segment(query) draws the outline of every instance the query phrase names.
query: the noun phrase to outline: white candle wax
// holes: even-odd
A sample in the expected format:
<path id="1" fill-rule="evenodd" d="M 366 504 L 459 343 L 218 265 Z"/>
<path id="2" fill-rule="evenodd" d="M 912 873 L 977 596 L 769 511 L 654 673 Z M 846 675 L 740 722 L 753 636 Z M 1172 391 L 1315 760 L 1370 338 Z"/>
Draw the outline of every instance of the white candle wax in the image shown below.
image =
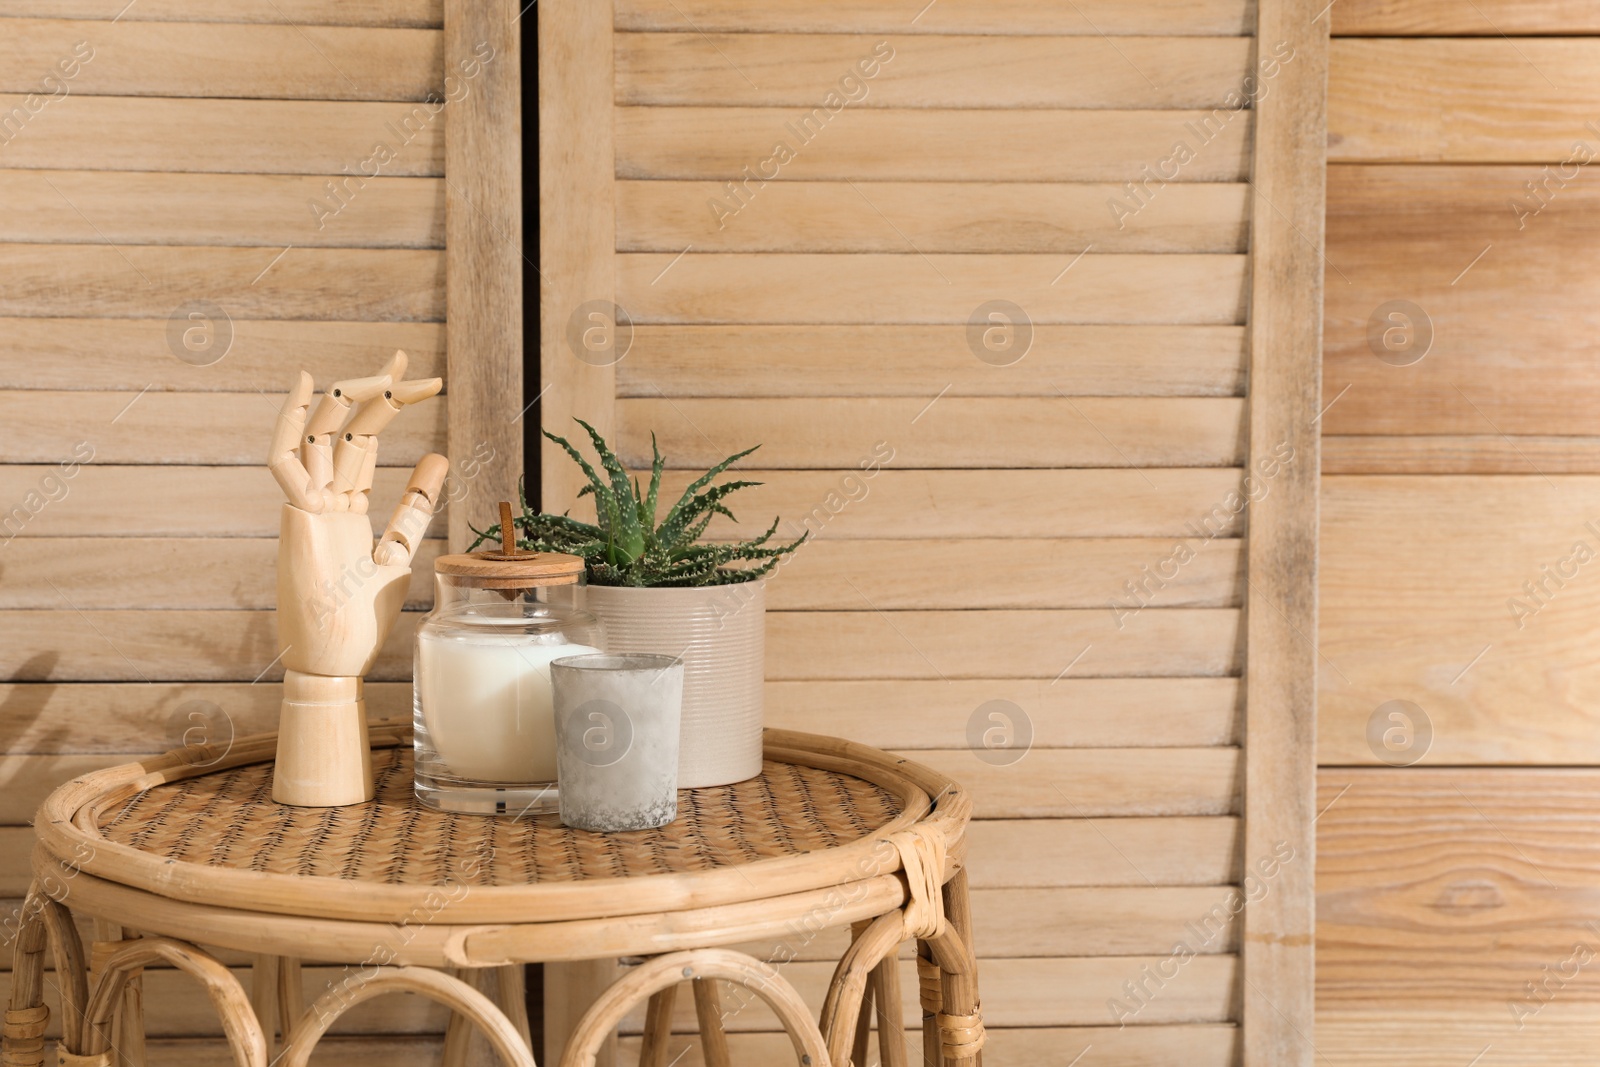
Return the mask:
<path id="1" fill-rule="evenodd" d="M 454 776 L 475 781 L 517 783 L 551 782 L 557 778 L 555 729 L 549 663 L 556 658 L 600 651 L 553 635 L 554 640 L 544 643 L 520 633 L 512 635 L 476 634 L 465 636 L 445 636 L 419 633 L 418 685 L 424 722 L 430 742 Z"/>

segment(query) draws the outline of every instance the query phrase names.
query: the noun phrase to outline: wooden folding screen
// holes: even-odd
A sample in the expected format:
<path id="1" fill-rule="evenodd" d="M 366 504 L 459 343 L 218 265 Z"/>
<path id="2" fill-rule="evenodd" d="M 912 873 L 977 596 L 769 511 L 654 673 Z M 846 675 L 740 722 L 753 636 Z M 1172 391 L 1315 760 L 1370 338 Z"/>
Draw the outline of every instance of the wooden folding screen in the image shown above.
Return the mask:
<path id="1" fill-rule="evenodd" d="M 1595 645 L 1600 592 L 1593 568 L 1600 517 L 1600 387 L 1592 326 L 1600 199 L 1594 162 L 1600 151 L 1600 12 L 1591 5 L 1360 0 L 1334 6 L 1329 89 L 1328 257 L 1331 264 L 1326 305 L 1324 540 L 1320 761 L 1319 1049 L 1334 1062 L 1586 1065 L 1600 1036 L 1600 997 L 1591 979 L 1600 859 L 1594 816 L 1600 784 Z"/>
<path id="2" fill-rule="evenodd" d="M 0 422 L 0 910 L 13 915 L 28 882 L 29 819 L 45 791 L 74 774 L 195 740 L 216 743 L 274 726 L 279 698 L 273 569 L 281 494 L 263 465 L 278 406 L 302 366 L 322 385 L 371 372 L 398 346 L 410 352 L 412 376 L 445 375 L 446 396 L 402 414 L 382 438 L 373 509 L 387 515 L 412 463 L 430 449 L 452 454 L 451 530 L 513 488 L 521 464 L 520 235 L 517 4 L 414 0 L 329 4 L 297 0 L 5 0 L 0 9 Z M 154 1064 L 214 1062 L 218 1025 L 192 987 L 159 970 L 144 976 Z M 409 717 L 410 637 L 417 614 L 408 611 L 379 661 L 367 694 L 374 716 Z M 439 1012 L 392 1000 L 367 1010 L 345 1029 L 381 1035 L 442 1030 Z M 377 1038 L 340 1046 L 341 1062 L 427 1063 L 436 1043 Z M 443 520 L 420 559 L 409 607 L 430 603 L 429 562 L 444 543 Z M 10 969 L 10 920 L 0 966 Z"/>
<path id="3" fill-rule="evenodd" d="M 674 489 L 727 453 L 761 443 L 742 471 L 765 485 L 744 493 L 722 535 L 761 531 L 775 515 L 813 535 L 770 588 L 768 720 L 899 749 L 970 782 L 978 805 L 970 856 L 991 1064 L 1063 1063 L 1092 1046 L 1094 1063 L 1310 1064 L 1312 748 L 1325 18 L 1300 0 L 1051 4 L 1037 0 L 773 0 L 544 0 L 540 3 L 543 424 L 566 435 L 583 416 L 612 438 L 632 466 L 647 466 L 652 431 L 671 462 Z M 788 1047 L 754 1007 L 729 1019 L 741 1053 L 783 1062 Z M 785 973 L 815 993 L 840 945 L 835 935 L 806 943 Z M 543 463 L 545 507 L 573 507 L 577 472 L 553 449 Z"/>

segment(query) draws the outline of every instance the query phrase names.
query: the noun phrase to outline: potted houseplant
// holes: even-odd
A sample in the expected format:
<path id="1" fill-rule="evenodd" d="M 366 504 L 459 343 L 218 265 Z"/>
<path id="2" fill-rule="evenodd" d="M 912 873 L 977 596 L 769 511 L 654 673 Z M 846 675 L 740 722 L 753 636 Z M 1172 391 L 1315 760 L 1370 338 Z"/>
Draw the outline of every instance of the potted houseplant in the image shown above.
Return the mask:
<path id="1" fill-rule="evenodd" d="M 665 462 L 652 437 L 652 466 L 648 488 L 642 491 L 600 434 L 586 422 L 577 420 L 589 435 L 604 475 L 565 439 L 544 430 L 545 436 L 565 450 L 589 479 L 578 495 L 594 497 L 596 523 L 531 510 L 523 493 L 521 516 L 513 518 L 520 548 L 574 554 L 584 559 L 588 573 L 587 606 L 606 626 L 608 652 L 671 654 L 683 658 L 684 672 L 679 784 L 682 789 L 722 785 L 753 777 L 761 771 L 762 694 L 764 679 L 764 579 L 809 536 L 785 543 L 774 543 L 778 519 L 758 538 L 728 543 L 702 540 L 715 515 L 733 516 L 725 500 L 736 490 L 760 484 L 742 479 L 713 484 L 732 464 L 756 451 L 754 447 L 727 457 L 689 485 L 658 523 L 658 495 Z M 500 537 L 498 524 L 479 533 L 479 542 Z"/>

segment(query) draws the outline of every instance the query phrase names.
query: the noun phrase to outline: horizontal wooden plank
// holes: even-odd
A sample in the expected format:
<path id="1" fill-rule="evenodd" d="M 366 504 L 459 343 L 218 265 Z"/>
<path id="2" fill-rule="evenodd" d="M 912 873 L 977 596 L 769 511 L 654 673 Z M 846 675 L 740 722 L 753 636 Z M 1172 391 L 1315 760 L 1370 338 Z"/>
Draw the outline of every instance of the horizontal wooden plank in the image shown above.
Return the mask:
<path id="1" fill-rule="evenodd" d="M 749 470 L 741 473 L 764 484 L 739 493 L 739 523 L 718 518 L 711 536 L 747 536 L 763 532 L 776 514 L 785 518 L 784 532 L 811 532 L 818 538 L 913 539 L 979 537 L 1229 537 L 1242 530 L 1241 474 L 1237 469 L 1095 470 L 1000 472 L 880 470 L 869 478 L 857 473 Z M 41 482 L 56 466 L 0 466 L 0 501 L 12 502 L 0 515 L 5 536 L 81 536 L 87 531 L 115 531 L 117 536 L 178 536 L 276 537 L 283 494 L 265 468 L 135 467 L 91 464 L 80 467 L 68 495 L 45 506 Z M 405 470 L 380 467 L 374 478 L 372 515 L 385 516 L 404 488 Z M 670 472 L 663 480 L 663 499 L 677 499 L 693 476 L 687 472 Z M 20 523 L 12 510 L 21 504 L 33 509 L 32 516 Z M 146 507 L 153 498 L 165 502 L 161 510 Z"/>
<path id="2" fill-rule="evenodd" d="M 1152 679 L 1100 679 L 1067 677 L 1058 681 L 1014 680 L 767 682 L 764 713 L 769 726 L 844 736 L 875 746 L 908 750 L 956 748 L 970 744 L 973 723 L 984 729 L 991 724 L 983 707 L 996 700 L 1009 702 L 1027 718 L 1017 733 L 1029 732 L 1037 748 L 1132 746 L 1136 745 L 1195 747 L 1237 744 L 1241 706 L 1238 680 L 1222 678 Z M 1016 710 L 1001 708 L 1019 720 Z"/>
<path id="3" fill-rule="evenodd" d="M 1128 200 L 1124 186 L 1106 183 L 964 182 L 873 182 L 866 186 L 845 182 L 773 181 L 752 189 L 748 199 L 730 197 L 725 183 L 697 181 L 623 181 L 616 183 L 618 251 L 677 253 L 690 246 L 703 252 L 987 252 L 1076 254 L 1089 246 L 1101 252 L 1246 252 L 1249 227 L 1248 185 L 1233 183 L 1177 183 L 1140 205 Z"/>
<path id="4" fill-rule="evenodd" d="M 0 389 L 112 389 L 136 391 L 147 387 L 186 391 L 277 391 L 292 387 L 297 367 L 314 373 L 319 388 L 339 379 L 372 375 L 398 347 L 410 356 L 410 377 L 444 376 L 444 326 L 439 323 L 359 323 L 283 320 L 218 319 L 209 343 L 220 347 L 221 359 L 203 366 L 217 350 L 194 353 L 184 346 L 182 332 L 174 343 L 166 318 L 137 319 L 0 317 L 5 359 L 0 359 Z M 186 310 L 178 320 L 188 326 Z"/>
<path id="5" fill-rule="evenodd" d="M 20 317 L 94 314 L 108 317 L 169 318 L 194 300 L 222 304 L 230 317 L 263 318 L 442 321 L 444 314 L 444 257 L 442 251 L 402 249 L 290 249 L 153 246 L 0 244 L 0 271 L 12 280 L 0 297 L 0 314 Z"/>
<path id="6" fill-rule="evenodd" d="M 1521 166 L 1330 166 L 1326 252 L 1344 283 L 1327 286 L 1323 402 L 1350 388 L 1324 416 L 1323 431 L 1332 434 L 1589 436 L 1600 390 L 1589 347 L 1586 276 L 1600 265 L 1600 190 L 1575 165 L 1538 170 Z M 1593 138 L 1575 122 L 1562 143 L 1564 161 L 1572 140 Z"/>
<path id="7" fill-rule="evenodd" d="M 1073 1060 L 1092 1047 L 1095 1067 L 1150 1067 L 1155 1064 L 1182 1063 L 1187 1067 L 1230 1067 L 1237 1062 L 1240 1042 L 1238 1028 L 1225 1024 L 1060 1028 L 990 1028 L 986 1029 L 985 1060 L 996 1065 L 1027 1064 L 1031 1067 L 1073 1067 Z M 781 1033 L 729 1034 L 728 1045 L 734 1062 L 744 1067 L 788 1067 L 795 1055 L 789 1039 Z M 705 1063 L 697 1037 L 677 1033 L 668 1040 L 667 1057 L 677 1067 L 704 1067 Z M 630 1063 L 638 1054 L 641 1038 L 626 1035 L 620 1042 L 621 1055 Z M 919 1055 L 920 1041 L 914 1028 L 907 1033 L 909 1055 Z"/>
<path id="8" fill-rule="evenodd" d="M 143 972 L 142 983 L 144 995 L 146 1033 L 153 1038 L 194 1037 L 221 1037 L 222 1028 L 209 999 L 200 990 L 191 976 L 174 969 L 151 969 Z M 334 1034 L 407 1035 L 441 1034 L 449 1018 L 448 1009 L 422 997 L 377 997 L 339 1016 L 330 1029 Z M 337 967 L 305 967 L 302 972 L 307 1004 L 329 987 L 350 980 L 349 976 L 360 972 L 360 966 L 348 969 Z M 61 1017 L 56 981 L 45 982 L 45 1001 L 52 1009 L 47 1035 L 51 1040 L 59 1035 Z M 12 974 L 0 971 L 0 995 L 9 998 Z M 248 990 L 250 977 L 248 967 L 234 967 L 233 974 Z M 150 1062 L 167 1067 L 168 1061 L 151 1058 Z"/>
<path id="9" fill-rule="evenodd" d="M 1032 0 L 943 0 L 908 20 L 904 4 L 891 0 L 786 0 L 753 7 L 738 0 L 619 0 L 616 6 L 616 27 L 625 30 L 667 30 L 897 33 L 1092 34 L 1127 34 L 1248 35 L 1254 29 L 1254 9 L 1246 0 L 1143 0 L 1135 4 L 1120 0 L 1087 0 L 1071 5 L 1041 5 Z"/>
<path id="10" fill-rule="evenodd" d="M 1236 952 L 1240 933 L 1236 913 L 1240 891 L 1231 887 L 1145 887 L 1038 890 L 978 890 L 974 895 L 974 942 L 980 954 L 1000 956 L 1056 955 L 1085 956 L 1160 954 L 1182 940 L 1199 956 Z"/>
<path id="11" fill-rule="evenodd" d="M 1337 36 L 1436 36 L 1581 35 L 1600 33 L 1600 13 L 1583 0 L 1477 0 L 1465 6 L 1446 0 L 1343 0 L 1332 9 L 1332 33 Z"/>
<path id="12" fill-rule="evenodd" d="M 973 823 L 968 830 L 968 866 L 973 887 L 1216 885 L 1235 882 L 1240 876 L 1242 850 L 1241 821 L 1229 817 L 1146 818 L 1102 818 L 983 821 Z"/>
<path id="13" fill-rule="evenodd" d="M 1032 322 L 1112 323 L 1238 324 L 1245 314 L 1246 255 L 1129 254 L 1085 254 L 1081 258 L 1039 255 L 766 255 L 637 253 L 617 255 L 617 302 L 633 321 L 665 323 L 968 323 L 976 316 L 986 322 L 984 306 L 1001 294 Z"/>
<path id="14" fill-rule="evenodd" d="M 958 751 L 917 751 L 905 753 L 969 787 L 978 818 L 1080 818 L 1119 816 L 1190 816 L 1238 814 L 1243 770 L 1239 748 L 1139 748 L 1028 750 L 1014 763 L 998 765 L 985 758 L 999 753 L 965 748 Z"/>
<path id="15" fill-rule="evenodd" d="M 17 755 L 0 757 L 0 780 L 5 786 L 0 792 L 0 827 L 21 828 L 22 833 L 31 835 L 30 825 L 39 806 L 54 789 L 77 776 L 156 754 L 154 744 L 147 744 L 143 753 L 91 753 L 40 755 Z M 0 847 L 0 860 L 10 865 L 8 874 L 1 881 L 0 895 L 15 896 L 24 894 L 27 888 L 26 863 L 31 848 L 26 844 L 28 838 L 12 835 L 10 848 Z"/>
<path id="16" fill-rule="evenodd" d="M 1541 1067 L 1582 1067 L 1600 1034 L 1600 1016 L 1588 1004 L 1557 1000 L 1539 1013 L 1538 1019 L 1523 1022 L 1522 1031 L 1503 1004 L 1498 1009 L 1469 1002 L 1457 1009 L 1357 1011 L 1317 1008 L 1317 1051 L 1337 1063 L 1357 1067 L 1383 1067 L 1398 1061 L 1422 1067 L 1459 1067 L 1487 1049 L 1494 1049 L 1479 1062 L 1492 1065 L 1499 1053 L 1507 1064 L 1537 1064 Z"/>
<path id="17" fill-rule="evenodd" d="M 768 108 L 618 107 L 615 112 L 617 177 L 741 180 L 747 167 L 765 173 L 781 162 L 781 179 L 885 181 L 1135 181 L 1146 167 L 1177 171 L 1176 181 L 1237 182 L 1248 176 L 1251 117 L 1249 111 L 1153 110 L 1062 110 L 848 109 L 817 132 L 815 126 L 792 132 L 800 113 Z M 1186 149 L 1173 155 L 1180 140 Z"/>
<path id="18" fill-rule="evenodd" d="M 69 105 L 58 103 L 29 114 L 22 95 L 0 95 L 0 119 L 21 111 L 26 118 L 19 128 L 13 117 L 4 153 L 7 168 L 338 175 L 381 157 L 383 173 L 390 176 L 440 176 L 443 172 L 445 107 L 432 112 L 433 105 L 385 102 L 219 100 L 78 96 Z"/>
<path id="19" fill-rule="evenodd" d="M 235 0 L 223 6 L 207 0 L 142 0 L 134 6 L 123 0 L 5 0 L 0 5 L 0 13 L 7 17 L 27 16 L 84 19 L 233 22 L 265 24 L 438 27 L 442 25 L 442 0 L 346 0 L 333 8 L 319 0 Z"/>
<path id="20" fill-rule="evenodd" d="M 1486 435 L 1351 435 L 1323 436 L 1321 443 L 1322 473 L 1328 474 L 1600 474 L 1600 438 L 1577 436 L 1497 436 Z"/>
<path id="21" fill-rule="evenodd" d="M 329 192 L 330 178 L 300 175 L 236 175 L 90 171 L 0 170 L 0 195 L 17 209 L 5 239 L 29 242 L 262 246 L 443 248 L 444 182 L 436 178 L 340 178 L 348 183 Z"/>
<path id="22" fill-rule="evenodd" d="M 76 610 L 67 608 L 0 612 L 0 638 L 16 666 L 9 676 L 14 681 L 274 681 L 282 678 L 281 645 L 277 640 L 274 611 L 242 611 Z M 415 627 L 421 613 L 402 612 L 368 677 L 382 682 L 410 678 Z"/>
<path id="23" fill-rule="evenodd" d="M 628 105 L 704 105 L 792 107 L 1087 108 L 1212 108 L 1239 105 L 1242 79 L 1251 71 L 1253 41 L 1244 37 L 1127 37 L 1115 42 L 1104 36 L 898 35 L 894 45 L 870 35 L 738 32 L 713 34 L 692 32 L 618 33 L 615 38 L 616 103 Z"/>
<path id="24" fill-rule="evenodd" d="M 1505 1005 L 1491 1006 L 1472 1003 L 1422 1007 L 1398 1003 L 1383 1010 L 1319 1006 L 1316 1019 L 1317 1051 L 1332 1062 L 1353 1067 L 1381 1067 L 1398 1062 L 1419 1067 L 1457 1067 L 1479 1054 L 1481 1067 L 1534 1063 L 1551 1067 L 1585 1067 L 1596 1039 L 1600 1039 L 1600 1013 L 1589 1003 L 1556 997 L 1533 1018 L 1515 1019 Z M 1547 965 L 1553 967 L 1566 959 L 1564 954 Z M 1537 971 L 1530 979 L 1538 982 L 1545 972 Z"/>
<path id="25" fill-rule="evenodd" d="M 866 453 L 859 472 L 743 470 L 740 476 L 763 484 L 741 491 L 733 501 L 739 522 L 718 517 L 709 528 L 711 537 L 751 536 L 765 532 L 775 515 L 781 517 L 780 531 L 795 536 L 808 530 L 816 538 L 923 540 L 944 537 L 982 537 L 1231 536 L 1242 528 L 1241 472 L 1231 468 L 1198 469 L 1010 471 L 899 471 L 885 468 L 865 469 L 875 454 Z M 662 479 L 662 499 L 676 500 L 692 479 L 692 473 L 672 471 Z M 0 488 L 6 487 L 6 472 L 0 469 Z"/>
<path id="26" fill-rule="evenodd" d="M 1427 764 L 1600 762 L 1600 751 L 1589 697 L 1598 671 L 1591 636 L 1600 590 L 1584 564 L 1600 547 L 1600 477 L 1496 476 L 1330 476 L 1322 482 L 1319 759 L 1325 763 L 1378 764 L 1383 757 L 1412 762 L 1424 756 L 1422 733 L 1391 753 L 1381 743 L 1390 701 L 1409 701 L 1421 708 L 1432 728 Z"/>
<path id="27" fill-rule="evenodd" d="M 276 730 L 282 694 L 280 685 L 262 683 L 85 683 L 29 682 L 0 684 L 0 752 L 43 756 L 109 754 L 124 762 L 139 754 L 202 743 L 226 743 L 227 739 Z M 368 682 L 363 691 L 370 721 L 409 721 L 412 714 L 412 689 L 409 682 Z"/>
<path id="28" fill-rule="evenodd" d="M 767 606 L 782 610 L 857 609 L 869 604 L 883 610 L 955 608 L 1102 608 L 1114 614 L 1144 605 L 1171 607 L 1233 607 L 1242 604 L 1243 578 L 1242 542 L 1231 538 L 1210 541 L 1143 538 L 1050 539 L 815 542 L 803 546 L 783 564 L 768 585 Z M 7 604 L 5 592 L 0 591 L 0 607 Z"/>
<path id="29" fill-rule="evenodd" d="M 259 465 L 268 449 L 285 393 L 188 393 L 152 391 L 143 392 L 0 391 L 0 421 L 9 431 L 0 446 L 0 463 L 51 463 L 73 455 L 78 442 L 89 441 L 96 463 L 129 464 Z M 425 454 L 445 451 L 445 403 L 434 401 L 402 413 L 379 438 L 377 462 L 385 466 L 411 466 Z"/>
<path id="30" fill-rule="evenodd" d="M 635 325 L 627 355 L 615 366 L 619 397 L 815 396 L 936 396 L 1008 395 L 1067 396 L 1171 395 L 1214 396 L 1244 395 L 1244 330 L 1239 326 L 1097 325 L 1033 324 L 1031 345 L 1022 359 L 1003 368 L 980 358 L 965 325 Z"/>
<path id="31" fill-rule="evenodd" d="M 1101 610 L 946 612 L 860 610 L 845 612 L 778 612 L 767 615 L 766 672 L 768 679 L 1055 678 L 1070 670 L 1078 677 L 1161 677 L 1226 676 L 1238 673 L 1243 653 L 1239 610 L 1166 608 L 1147 610 L 1121 628 L 1110 612 Z"/>
<path id="32" fill-rule="evenodd" d="M 1587 967 L 1569 962 L 1578 946 L 1587 946 L 1589 963 L 1595 950 L 1594 903 L 1600 884 L 1600 835 L 1590 815 L 1600 774 L 1592 770 L 1515 770 L 1480 768 L 1440 770 L 1323 770 L 1319 776 L 1318 864 L 1317 993 L 1319 1008 L 1391 1013 L 1433 1009 L 1475 1009 L 1502 1021 L 1509 1037 L 1520 1017 L 1526 1031 L 1554 1024 L 1562 1005 L 1586 1005 L 1591 1022 L 1600 1017 L 1600 989 L 1573 973 Z"/>
<path id="33" fill-rule="evenodd" d="M 276 566 L 278 546 L 276 538 L 119 538 L 113 545 L 101 537 L 20 538 L 5 545 L 0 561 L 0 609 L 61 608 L 68 603 L 84 609 L 226 609 L 269 610 L 276 606 Z M 414 562 L 407 608 L 430 609 L 434 598 L 432 560 L 442 552 L 442 540 L 424 541 Z"/>
<path id="34" fill-rule="evenodd" d="M 1600 41 L 1577 38 L 1535 38 L 1509 43 L 1503 40 L 1343 38 L 1331 43 L 1328 94 L 1329 159 L 1333 161 L 1558 163 L 1571 157 L 1574 141 L 1591 137 L 1586 127 L 1600 103 L 1591 73 L 1600 58 Z M 1403 79 L 1391 76 L 1397 69 L 1407 72 Z"/>
<path id="35" fill-rule="evenodd" d="M 1040 680 L 769 682 L 766 687 L 765 718 L 770 726 L 844 736 L 881 747 L 914 750 L 969 746 L 971 724 L 990 725 L 980 709 L 996 699 L 1011 702 L 1024 716 L 1034 746 L 1042 749 L 1072 747 L 1107 748 L 1138 744 L 1154 747 L 1199 747 L 1237 744 L 1240 693 L 1235 679 L 1068 679 L 1052 682 Z M 83 753 L 141 753 L 197 741 L 196 726 L 208 736 L 247 735 L 275 729 L 281 693 L 276 685 L 239 683 L 42 683 L 0 683 L 0 751 L 16 754 Z M 369 716 L 375 720 L 408 720 L 412 713 L 410 683 L 369 682 L 364 692 Z"/>
<path id="36" fill-rule="evenodd" d="M 720 442 L 762 442 L 752 461 L 770 469 L 850 468 L 880 441 L 892 440 L 896 468 L 1229 467 L 1245 462 L 1245 401 L 1237 398 L 935 398 L 623 399 L 616 406 L 618 455 L 630 466 L 650 466 L 652 435 L 672 466 L 706 470 L 730 453 Z"/>
<path id="37" fill-rule="evenodd" d="M 995 1027 L 1086 1026 L 1116 1024 L 1106 1001 L 1128 998 L 1121 984 L 1140 979 L 1142 966 L 1170 965 L 1166 953 L 1151 956 L 1057 959 L 985 959 L 981 966 L 984 1023 Z M 1149 1026 L 1180 1023 L 1225 1022 L 1234 1016 L 1232 984 L 1237 980 L 1237 959 L 1232 956 L 1196 956 L 1181 965 L 1178 975 L 1152 996 L 1130 1022 Z M 819 1008 L 834 966 L 833 962 L 789 962 L 780 971 L 809 1004 Z M 771 1031 L 780 1028 L 765 1003 L 752 995 L 748 1002 L 724 1000 L 724 1027 L 731 1032 Z M 693 997 L 679 996 L 674 1006 L 673 1030 L 691 1031 L 695 1024 Z M 920 1022 L 920 1004 L 915 996 L 906 996 L 901 1004 L 907 1026 Z M 915 967 L 911 960 L 900 960 L 902 990 L 916 989 Z M 621 1024 L 624 1033 L 639 1033 L 645 1015 L 642 1004 Z"/>
<path id="38" fill-rule="evenodd" d="M 1237 951 L 1240 891 L 1235 887 L 1138 887 L 979 889 L 971 894 L 975 945 L 982 958 L 1080 956 L 1148 955 L 1169 951 L 1178 940 L 1184 940 L 1196 954 L 1215 955 Z M 737 946 L 738 950 L 762 960 L 838 960 L 847 952 L 851 937 L 848 927 L 831 927 L 803 940 L 786 931 Z M 914 956 L 915 942 L 902 943 L 898 955 L 905 959 Z M 1018 923 L 1018 915 L 1028 916 L 1028 923 Z"/>
<path id="39" fill-rule="evenodd" d="M 1239 612 L 1234 609 L 1167 609 L 1148 609 L 1120 631 L 1108 612 L 1088 610 L 882 613 L 873 611 L 772 613 L 768 618 L 767 673 L 773 679 L 968 678 L 1053 678 L 1070 668 L 1080 677 L 1133 676 L 1176 677 L 1233 675 L 1240 667 Z M 0 633 L 19 665 L 11 677 L 18 681 L 247 681 L 281 676 L 271 611 L 75 610 L 64 608 L 0 613 Z M 387 681 L 409 678 L 414 613 L 404 613 L 369 678 Z"/>
<path id="40" fill-rule="evenodd" d="M 58 465 L 0 465 L 0 544 L 17 536 L 214 537 L 277 537 L 284 496 L 266 467 L 243 468 L 163 466 L 133 467 L 89 463 L 78 467 L 63 496 L 59 487 L 61 471 Z M 369 513 L 376 524 L 384 521 L 403 492 L 410 472 L 404 468 L 384 468 L 376 469 Z M 442 536 L 446 520 L 442 511 L 436 515 L 428 530 Z M 162 501 L 158 509 L 149 506 L 151 500 Z"/>
<path id="41" fill-rule="evenodd" d="M 11 898 L 24 897 L 27 893 L 32 880 L 30 858 L 34 842 L 34 833 L 30 826 L 0 826 L 0 896 Z M 0 936 L 11 943 L 14 925 L 6 923 Z"/>
<path id="42" fill-rule="evenodd" d="M 163 22 L 9 18 L 0 45 L 0 92 L 36 92 L 46 74 L 66 79 L 72 93 L 118 96 L 420 101 L 441 86 L 444 66 L 442 33 L 434 30 L 290 25 L 248 25 L 212 22 Z"/>

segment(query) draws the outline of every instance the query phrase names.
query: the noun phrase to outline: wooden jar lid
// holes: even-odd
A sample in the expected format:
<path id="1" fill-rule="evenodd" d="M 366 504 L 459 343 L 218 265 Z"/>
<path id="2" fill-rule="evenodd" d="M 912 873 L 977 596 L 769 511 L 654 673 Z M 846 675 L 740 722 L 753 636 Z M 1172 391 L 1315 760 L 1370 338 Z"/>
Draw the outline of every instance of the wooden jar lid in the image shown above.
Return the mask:
<path id="1" fill-rule="evenodd" d="M 576 555 L 544 552 L 520 553 L 510 557 L 500 552 L 481 551 L 468 554 L 454 554 L 439 556 L 435 561 L 435 571 L 439 574 L 478 579 L 486 588 L 507 589 L 576 584 L 585 571 L 584 561 Z"/>
<path id="2" fill-rule="evenodd" d="M 473 553 L 444 555 L 435 559 L 435 573 L 475 579 L 475 584 L 487 589 L 510 590 L 577 584 L 586 570 L 582 557 L 561 553 L 521 551 L 516 544 L 511 505 L 507 500 L 499 503 L 501 538 L 500 551 L 485 550 Z"/>

